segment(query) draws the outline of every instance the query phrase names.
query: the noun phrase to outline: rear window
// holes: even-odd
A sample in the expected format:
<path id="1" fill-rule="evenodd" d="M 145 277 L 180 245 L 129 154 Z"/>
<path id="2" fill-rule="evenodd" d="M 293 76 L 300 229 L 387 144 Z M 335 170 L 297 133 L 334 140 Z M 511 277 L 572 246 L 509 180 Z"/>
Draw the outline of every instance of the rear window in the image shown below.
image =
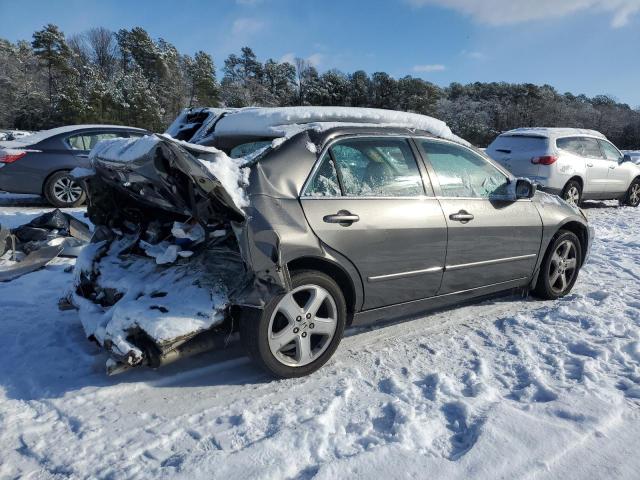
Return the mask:
<path id="1" fill-rule="evenodd" d="M 524 135 L 501 135 L 496 138 L 488 148 L 493 151 L 507 154 L 524 151 L 538 151 L 545 150 L 548 144 L 548 139 L 545 137 L 540 137 Z"/>

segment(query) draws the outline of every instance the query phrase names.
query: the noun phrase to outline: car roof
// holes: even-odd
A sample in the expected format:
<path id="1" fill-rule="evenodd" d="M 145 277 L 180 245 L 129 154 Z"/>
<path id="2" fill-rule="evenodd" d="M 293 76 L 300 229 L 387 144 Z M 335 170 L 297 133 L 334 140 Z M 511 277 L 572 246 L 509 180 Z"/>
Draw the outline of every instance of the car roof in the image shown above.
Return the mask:
<path id="1" fill-rule="evenodd" d="M 148 132 L 145 130 L 140 128 L 117 125 L 91 124 L 85 124 L 81 125 L 75 125 L 59 127 L 47 130 L 40 131 L 30 135 L 16 139 L 15 141 L 24 144 L 32 145 L 52 137 L 63 134 L 86 130 L 105 130 L 103 129 L 114 130 L 131 131 Z"/>
<path id="2" fill-rule="evenodd" d="M 434 136 L 467 145 L 466 141 L 454 135 L 446 123 L 440 120 L 421 114 L 392 110 L 368 108 L 344 107 L 302 106 L 298 107 L 249 107 L 227 110 L 203 109 L 192 113 L 210 112 L 214 113 L 214 121 L 203 138 L 199 138 L 195 143 L 206 143 L 209 139 L 222 137 L 289 138 L 304 130 L 325 130 L 341 126 L 375 126 L 389 128 L 406 128 L 426 132 Z"/>
<path id="3" fill-rule="evenodd" d="M 499 136 L 525 136 L 551 138 L 555 138 L 573 136 L 589 136 L 606 139 L 604 135 L 596 130 L 575 128 L 540 127 L 529 127 L 527 128 L 522 128 L 514 129 L 503 133 Z"/>

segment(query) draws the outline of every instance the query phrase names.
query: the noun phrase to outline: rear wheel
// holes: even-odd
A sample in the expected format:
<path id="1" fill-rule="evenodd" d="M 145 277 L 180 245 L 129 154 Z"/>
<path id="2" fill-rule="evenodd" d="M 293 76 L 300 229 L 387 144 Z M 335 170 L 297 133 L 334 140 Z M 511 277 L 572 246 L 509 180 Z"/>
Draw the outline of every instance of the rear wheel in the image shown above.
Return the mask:
<path id="1" fill-rule="evenodd" d="M 635 179 L 631 184 L 624 198 L 621 200 L 621 204 L 628 206 L 634 207 L 638 207 L 640 204 L 640 179 Z"/>
<path id="2" fill-rule="evenodd" d="M 565 186 L 562 193 L 562 198 L 568 203 L 578 206 L 581 204 L 582 196 L 582 188 L 579 182 L 575 180 L 570 180 Z"/>
<path id="3" fill-rule="evenodd" d="M 44 188 L 44 193 L 45 197 L 49 203 L 57 207 L 63 208 L 70 207 L 75 207 L 84 203 L 86 196 L 84 189 L 80 183 L 66 171 L 61 171 L 51 175 L 46 182 Z"/>
<path id="4" fill-rule="evenodd" d="M 542 263 L 536 286 L 534 290 L 535 294 L 544 299 L 556 299 L 564 296 L 570 292 L 576 282 L 581 264 L 582 254 L 580 241 L 574 233 L 562 229 L 555 237 L 548 248 Z"/>
<path id="5" fill-rule="evenodd" d="M 336 350 L 342 337 L 346 321 L 346 305 L 343 294 L 337 284 L 325 274 L 314 271 L 299 271 L 291 274 L 292 290 L 273 299 L 262 311 L 260 315 L 243 317 L 240 324 L 240 335 L 247 352 L 258 364 L 277 377 L 286 378 L 298 377 L 310 374 L 326 363 Z"/>

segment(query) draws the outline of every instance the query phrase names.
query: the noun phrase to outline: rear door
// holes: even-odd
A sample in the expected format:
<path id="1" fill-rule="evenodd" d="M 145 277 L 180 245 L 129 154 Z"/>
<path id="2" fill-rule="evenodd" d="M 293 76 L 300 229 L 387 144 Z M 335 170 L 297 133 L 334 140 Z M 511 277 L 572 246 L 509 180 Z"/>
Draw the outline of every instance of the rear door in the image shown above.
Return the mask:
<path id="1" fill-rule="evenodd" d="M 447 236 L 446 225 L 440 205 L 433 195 L 424 166 L 419 166 L 409 139 L 397 137 L 353 137 L 338 140 L 325 151 L 316 170 L 303 191 L 301 202 L 309 224 L 321 241 L 346 257 L 356 266 L 362 278 L 364 287 L 364 308 L 368 309 L 425 298 L 435 295 L 440 286 L 445 257 Z"/>
<path id="2" fill-rule="evenodd" d="M 454 143 L 432 139 L 416 139 L 424 157 L 448 226 L 448 245 L 442 285 L 439 294 L 444 294 L 529 278 L 533 273 L 541 243 L 542 231 L 542 220 L 531 200 L 514 200 L 509 177 L 486 159 L 470 149 Z"/>

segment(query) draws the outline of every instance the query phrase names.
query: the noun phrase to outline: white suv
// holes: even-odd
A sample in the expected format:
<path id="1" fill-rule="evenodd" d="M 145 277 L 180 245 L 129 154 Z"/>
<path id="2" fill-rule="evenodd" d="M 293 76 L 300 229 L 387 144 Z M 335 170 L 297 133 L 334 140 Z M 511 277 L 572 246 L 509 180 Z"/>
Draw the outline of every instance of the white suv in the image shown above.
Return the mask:
<path id="1" fill-rule="evenodd" d="M 559 195 L 567 201 L 579 205 L 583 199 L 618 199 L 622 204 L 637 207 L 640 203 L 640 167 L 632 162 L 629 156 L 623 154 L 599 132 L 591 130 L 559 128 L 522 128 L 506 132 L 497 137 L 485 151 L 490 157 L 511 171 L 514 175 L 528 178 L 539 184 L 542 190 Z"/>

